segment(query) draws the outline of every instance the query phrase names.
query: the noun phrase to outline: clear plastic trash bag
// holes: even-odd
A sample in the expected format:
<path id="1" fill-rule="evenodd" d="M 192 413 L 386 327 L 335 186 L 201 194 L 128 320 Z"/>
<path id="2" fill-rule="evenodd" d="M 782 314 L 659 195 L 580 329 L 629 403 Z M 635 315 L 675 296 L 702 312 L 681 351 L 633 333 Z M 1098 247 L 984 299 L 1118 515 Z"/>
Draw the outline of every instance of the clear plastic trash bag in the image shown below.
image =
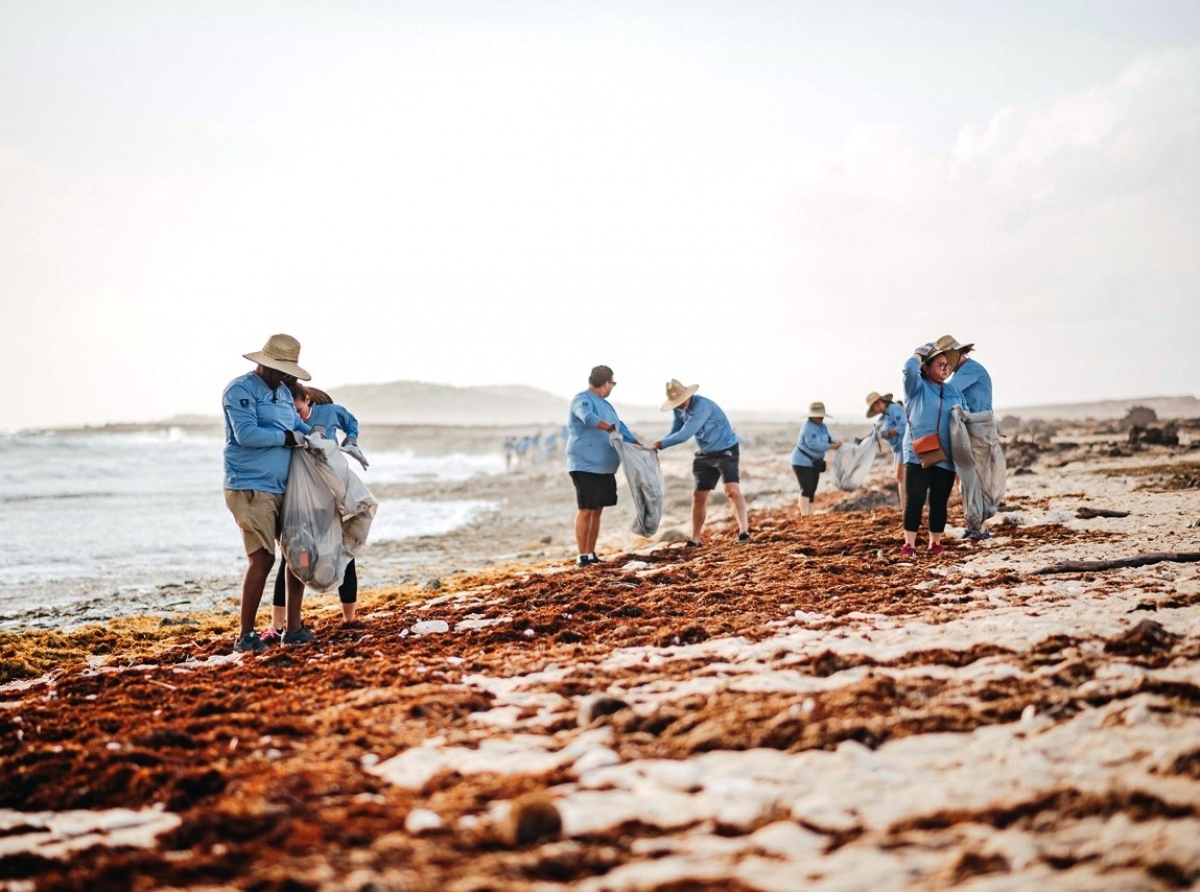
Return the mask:
<path id="1" fill-rule="evenodd" d="M 626 442 L 617 435 L 611 441 L 621 460 L 634 503 L 634 518 L 630 530 L 648 539 L 656 534 L 661 521 L 663 508 L 663 482 L 658 453 L 655 449 L 635 443 Z"/>
<path id="2" fill-rule="evenodd" d="M 968 532 L 980 533 L 987 519 L 994 516 L 1006 490 L 1006 463 L 997 426 L 992 411 L 971 413 L 956 405 L 951 409 L 950 437 L 952 458 L 959 478 L 966 525 Z"/>
<path id="3" fill-rule="evenodd" d="M 281 546 L 289 570 L 307 586 L 318 591 L 329 591 L 341 585 L 346 567 L 364 545 L 378 504 L 366 487 L 350 469 L 344 455 L 332 440 L 312 436 L 305 447 L 293 450 L 282 510 Z"/>
<path id="4" fill-rule="evenodd" d="M 851 491 L 858 488 L 864 483 L 879 452 L 879 436 L 877 428 L 873 428 L 872 433 L 856 444 L 845 443 L 834 452 L 831 468 L 831 480 L 838 489 L 845 491 Z"/>

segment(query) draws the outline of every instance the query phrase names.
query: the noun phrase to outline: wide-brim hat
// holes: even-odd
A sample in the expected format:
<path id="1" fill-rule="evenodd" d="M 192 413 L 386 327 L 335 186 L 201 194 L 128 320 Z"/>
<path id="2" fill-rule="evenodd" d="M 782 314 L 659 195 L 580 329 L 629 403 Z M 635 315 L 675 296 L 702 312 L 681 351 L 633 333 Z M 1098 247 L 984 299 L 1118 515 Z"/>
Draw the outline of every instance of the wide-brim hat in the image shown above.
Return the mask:
<path id="1" fill-rule="evenodd" d="M 668 411 L 677 407 L 690 398 L 698 389 L 699 384 L 686 386 L 676 379 L 671 379 L 666 386 L 667 399 L 662 405 L 660 411 Z"/>
<path id="2" fill-rule="evenodd" d="M 300 342 L 291 336 L 284 334 L 273 334 L 267 341 L 262 350 L 256 352 L 244 354 L 244 358 L 263 366 L 273 369 L 306 381 L 311 380 L 311 375 L 297 364 L 300 352 Z"/>
<path id="3" fill-rule="evenodd" d="M 947 353 L 951 371 L 955 371 L 961 363 L 962 358 L 973 349 L 974 344 L 961 344 L 952 335 L 942 335 L 934 344 L 935 350 Z M 936 351 L 930 355 L 936 355 Z"/>
<path id="4" fill-rule="evenodd" d="M 808 412 L 808 417 L 819 417 L 824 418 L 833 416 L 828 416 L 825 410 L 825 404 L 820 401 L 815 401 L 810 404 Z"/>
<path id="5" fill-rule="evenodd" d="M 866 415 L 868 419 L 882 413 L 873 410 L 874 405 L 877 401 L 881 401 L 888 403 L 893 400 L 894 394 L 892 393 L 881 394 L 877 392 L 872 392 L 867 395 L 866 400 L 868 408 Z"/>

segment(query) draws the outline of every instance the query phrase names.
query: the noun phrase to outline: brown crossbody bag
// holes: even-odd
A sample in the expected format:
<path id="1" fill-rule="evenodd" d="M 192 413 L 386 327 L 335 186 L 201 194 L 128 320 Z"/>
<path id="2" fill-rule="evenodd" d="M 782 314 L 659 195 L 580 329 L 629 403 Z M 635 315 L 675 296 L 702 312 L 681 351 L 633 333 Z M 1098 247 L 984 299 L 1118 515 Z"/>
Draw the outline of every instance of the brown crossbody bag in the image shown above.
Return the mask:
<path id="1" fill-rule="evenodd" d="M 913 448 L 922 467 L 927 468 L 946 460 L 947 456 L 942 448 L 938 433 L 943 403 L 943 387 L 939 384 L 939 403 L 937 423 L 934 432 L 913 440 Z M 907 418 L 907 406 L 905 406 L 905 413 Z M 909 424 L 911 429 L 911 418 Z"/>

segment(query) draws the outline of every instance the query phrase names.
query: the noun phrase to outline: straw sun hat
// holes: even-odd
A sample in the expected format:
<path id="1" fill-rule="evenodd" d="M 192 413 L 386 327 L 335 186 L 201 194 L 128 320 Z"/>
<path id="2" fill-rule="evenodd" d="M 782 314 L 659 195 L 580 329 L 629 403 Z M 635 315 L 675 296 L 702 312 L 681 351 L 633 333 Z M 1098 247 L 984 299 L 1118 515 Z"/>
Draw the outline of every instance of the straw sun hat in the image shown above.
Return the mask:
<path id="1" fill-rule="evenodd" d="M 661 411 L 668 411 L 675 408 L 680 405 L 692 396 L 698 389 L 698 385 L 685 386 L 675 378 L 666 384 L 666 392 L 667 398 L 661 407 Z"/>
<path id="2" fill-rule="evenodd" d="M 886 403 L 892 401 L 894 395 L 891 393 L 881 394 L 877 392 L 872 392 L 867 395 L 866 400 L 868 408 L 866 415 L 867 418 L 871 418 L 881 413 L 873 410 L 874 402 L 881 400 Z"/>
<path id="3" fill-rule="evenodd" d="M 301 346 L 298 340 L 286 334 L 273 334 L 268 340 L 261 351 L 244 354 L 244 358 L 263 366 L 279 371 L 305 381 L 311 380 L 311 375 L 297 364 Z"/>
<path id="4" fill-rule="evenodd" d="M 827 416 L 824 403 L 820 401 L 817 401 L 810 404 L 808 412 L 808 417 L 812 418 L 817 417 L 823 418 L 833 416 Z"/>

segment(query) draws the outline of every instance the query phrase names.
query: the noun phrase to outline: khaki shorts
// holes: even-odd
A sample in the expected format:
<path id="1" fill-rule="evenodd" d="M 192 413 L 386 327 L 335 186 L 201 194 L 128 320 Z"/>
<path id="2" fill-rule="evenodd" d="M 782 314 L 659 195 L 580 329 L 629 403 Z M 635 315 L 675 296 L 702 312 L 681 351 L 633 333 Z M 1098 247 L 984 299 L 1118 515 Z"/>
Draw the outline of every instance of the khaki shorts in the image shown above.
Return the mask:
<path id="1" fill-rule="evenodd" d="M 226 504 L 242 532 L 245 549 L 247 556 L 262 548 L 274 555 L 275 550 L 274 543 L 278 537 L 283 495 L 251 490 L 234 490 L 224 489 Z"/>

